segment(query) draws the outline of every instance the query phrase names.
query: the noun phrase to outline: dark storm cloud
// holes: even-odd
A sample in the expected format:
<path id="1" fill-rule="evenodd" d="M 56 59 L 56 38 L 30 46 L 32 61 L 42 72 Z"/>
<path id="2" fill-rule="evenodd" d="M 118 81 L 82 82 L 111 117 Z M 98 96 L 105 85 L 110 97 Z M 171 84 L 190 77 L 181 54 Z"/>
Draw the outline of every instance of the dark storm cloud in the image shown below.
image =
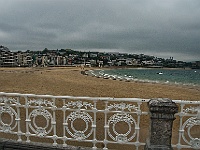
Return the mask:
<path id="1" fill-rule="evenodd" d="M 200 56 L 200 16 L 200 0 L 161 0 L 163 1 L 155 0 L 106 0 L 27 0 L 0 0 L 0 42 L 12 50 L 24 50 L 28 49 L 35 50 L 41 50 L 46 47 L 52 49 L 69 48 L 83 50 L 114 51 L 133 53 L 143 53 L 163 57 L 168 57 L 173 56 L 177 59 L 188 60 L 199 60 Z"/>

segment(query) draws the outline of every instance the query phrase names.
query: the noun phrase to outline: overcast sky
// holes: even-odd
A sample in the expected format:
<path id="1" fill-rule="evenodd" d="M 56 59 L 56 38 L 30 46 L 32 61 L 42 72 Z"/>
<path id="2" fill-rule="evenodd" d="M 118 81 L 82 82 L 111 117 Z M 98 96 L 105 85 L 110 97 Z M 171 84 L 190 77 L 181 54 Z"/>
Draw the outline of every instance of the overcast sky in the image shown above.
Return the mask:
<path id="1" fill-rule="evenodd" d="M 187 61 L 200 60 L 200 0 L 0 0 L 0 43 L 13 51 L 18 50 L 43 50 L 44 48 L 53 49 L 70 48 L 75 50 L 90 51 L 117 52 L 121 52 L 152 55 L 164 58 L 174 57 L 174 59 Z"/>

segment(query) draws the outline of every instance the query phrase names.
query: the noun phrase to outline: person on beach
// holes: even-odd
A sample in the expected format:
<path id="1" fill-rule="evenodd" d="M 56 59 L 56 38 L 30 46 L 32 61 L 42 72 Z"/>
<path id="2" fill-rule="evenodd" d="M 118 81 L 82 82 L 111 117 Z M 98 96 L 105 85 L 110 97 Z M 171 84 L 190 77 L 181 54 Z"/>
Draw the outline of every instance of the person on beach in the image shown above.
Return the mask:
<path id="1" fill-rule="evenodd" d="M 84 66 L 86 65 L 82 64 L 81 65 L 81 70 L 85 70 Z"/>

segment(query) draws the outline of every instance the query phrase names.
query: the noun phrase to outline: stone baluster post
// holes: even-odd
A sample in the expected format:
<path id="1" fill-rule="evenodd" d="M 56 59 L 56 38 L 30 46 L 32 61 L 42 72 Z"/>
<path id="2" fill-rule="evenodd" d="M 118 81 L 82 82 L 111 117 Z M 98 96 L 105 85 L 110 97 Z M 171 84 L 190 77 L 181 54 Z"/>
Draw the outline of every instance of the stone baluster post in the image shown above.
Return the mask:
<path id="1" fill-rule="evenodd" d="M 178 112 L 178 108 L 177 106 L 172 100 L 168 99 L 163 99 L 159 98 L 161 99 L 151 99 L 148 103 L 150 114 L 150 130 L 149 137 L 146 142 L 145 149 L 146 150 L 173 150 L 172 145 L 171 147 L 172 128 L 173 123 L 174 119 L 175 119 L 174 114 Z"/>

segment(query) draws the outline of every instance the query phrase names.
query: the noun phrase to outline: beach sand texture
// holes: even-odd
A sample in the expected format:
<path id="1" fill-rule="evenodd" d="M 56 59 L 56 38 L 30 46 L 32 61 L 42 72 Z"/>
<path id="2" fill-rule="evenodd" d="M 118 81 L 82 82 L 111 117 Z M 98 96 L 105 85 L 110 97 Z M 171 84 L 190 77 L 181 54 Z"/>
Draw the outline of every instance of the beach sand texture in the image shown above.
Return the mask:
<path id="1" fill-rule="evenodd" d="M 80 96 L 99 97 L 104 97 L 127 98 L 143 98 L 147 99 L 152 98 L 165 98 L 187 100 L 200 100 L 200 89 L 196 87 L 169 85 L 165 85 L 149 83 L 142 83 L 119 81 L 109 79 L 105 79 L 82 75 L 80 72 L 82 68 L 74 67 L 69 67 L 67 68 L 0 68 L 0 92 L 17 93 L 27 94 L 58 95 Z M 142 118 L 141 123 L 140 122 L 141 127 L 144 125 L 143 131 L 140 136 L 141 138 L 147 136 L 149 120 L 147 115 L 147 117 Z M 112 147 L 112 149 L 128 149 L 130 146 L 117 145 Z M 103 116 L 98 116 L 97 120 L 103 127 L 104 123 Z M 62 117 L 60 120 L 58 114 L 57 118 L 58 122 L 62 123 Z M 178 135 L 174 135 L 173 139 L 176 139 Z M 123 130 L 123 124 L 120 129 L 119 125 L 119 130 Z M 83 146 L 88 146 L 86 143 L 82 143 Z M 97 134 L 101 134 L 102 131 L 97 132 Z M 174 123 L 178 126 L 178 122 Z M 130 149 L 134 149 L 132 147 Z"/>

